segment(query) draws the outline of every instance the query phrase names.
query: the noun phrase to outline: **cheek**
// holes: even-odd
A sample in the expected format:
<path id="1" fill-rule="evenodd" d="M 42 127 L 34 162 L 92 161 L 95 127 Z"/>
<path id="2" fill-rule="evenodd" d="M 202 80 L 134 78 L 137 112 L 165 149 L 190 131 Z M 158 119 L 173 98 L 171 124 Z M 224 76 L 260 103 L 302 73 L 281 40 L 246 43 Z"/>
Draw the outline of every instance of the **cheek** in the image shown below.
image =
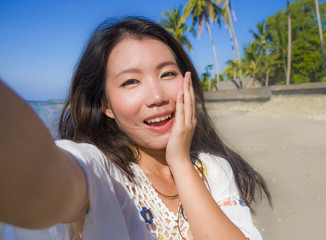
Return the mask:
<path id="1" fill-rule="evenodd" d="M 117 120 L 125 124 L 130 122 L 130 120 L 134 119 L 138 112 L 139 112 L 140 104 L 138 98 L 133 95 L 124 95 L 112 93 L 110 99 L 111 106 Z"/>
<path id="2" fill-rule="evenodd" d="M 167 90 L 169 94 L 171 99 L 173 99 L 174 102 L 176 102 L 178 94 L 183 88 L 183 79 L 179 80 L 174 84 L 171 84 L 169 85 Z"/>

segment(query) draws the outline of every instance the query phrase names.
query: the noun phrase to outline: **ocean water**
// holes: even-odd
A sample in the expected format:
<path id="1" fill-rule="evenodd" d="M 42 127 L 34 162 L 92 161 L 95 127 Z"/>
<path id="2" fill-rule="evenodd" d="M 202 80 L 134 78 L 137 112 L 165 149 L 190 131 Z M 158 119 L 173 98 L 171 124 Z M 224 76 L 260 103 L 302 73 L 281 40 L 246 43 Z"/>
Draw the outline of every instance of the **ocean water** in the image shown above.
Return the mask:
<path id="1" fill-rule="evenodd" d="M 63 107 L 64 102 L 62 101 L 27 101 L 29 104 L 43 121 L 49 130 L 51 134 L 54 139 L 58 139 L 58 127 L 60 115 Z"/>

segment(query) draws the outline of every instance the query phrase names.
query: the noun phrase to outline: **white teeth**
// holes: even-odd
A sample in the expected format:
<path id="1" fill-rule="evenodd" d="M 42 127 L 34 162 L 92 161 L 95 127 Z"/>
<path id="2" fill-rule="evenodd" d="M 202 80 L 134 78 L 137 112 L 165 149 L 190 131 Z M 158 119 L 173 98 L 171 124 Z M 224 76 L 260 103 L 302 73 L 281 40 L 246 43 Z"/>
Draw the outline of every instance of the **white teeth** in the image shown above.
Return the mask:
<path id="1" fill-rule="evenodd" d="M 159 117 L 154 118 L 146 120 L 147 123 L 151 123 L 163 121 L 169 118 L 171 118 L 171 114 L 169 114 Z"/>

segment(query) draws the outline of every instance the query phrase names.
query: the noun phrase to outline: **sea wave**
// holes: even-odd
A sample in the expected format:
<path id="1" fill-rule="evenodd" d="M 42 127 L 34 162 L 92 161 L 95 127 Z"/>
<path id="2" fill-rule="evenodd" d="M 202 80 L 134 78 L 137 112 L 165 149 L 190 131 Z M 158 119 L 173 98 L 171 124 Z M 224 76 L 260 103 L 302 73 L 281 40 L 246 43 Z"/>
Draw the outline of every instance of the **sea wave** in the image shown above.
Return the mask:
<path id="1" fill-rule="evenodd" d="M 60 115 L 63 107 L 64 102 L 62 101 L 52 100 L 50 101 L 27 101 L 32 108 L 42 120 L 49 130 L 49 131 L 54 139 L 58 139 L 59 138 L 58 131 L 58 127 Z"/>

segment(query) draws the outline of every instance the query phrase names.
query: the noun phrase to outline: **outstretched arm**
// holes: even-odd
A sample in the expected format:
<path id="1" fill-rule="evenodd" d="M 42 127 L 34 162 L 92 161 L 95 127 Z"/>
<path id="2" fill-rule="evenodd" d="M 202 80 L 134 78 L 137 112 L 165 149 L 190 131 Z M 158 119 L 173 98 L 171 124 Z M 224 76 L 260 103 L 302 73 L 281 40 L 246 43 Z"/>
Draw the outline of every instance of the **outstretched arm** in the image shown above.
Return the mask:
<path id="1" fill-rule="evenodd" d="M 43 123 L 25 101 L 19 97 L 3 83 L 0 80 L 0 176 L 0 204 L 1 208 L 0 215 L 0 221 L 26 228 L 44 228 L 62 222 L 72 222 L 76 220 L 81 213 L 88 200 L 86 178 L 82 169 L 69 153 L 67 153 L 57 147 L 47 129 Z"/>
<path id="2" fill-rule="evenodd" d="M 166 153 L 167 161 L 176 183 L 181 202 L 190 225 L 191 232 L 196 240 L 207 239 L 226 239 L 233 240 L 247 239 L 244 235 L 227 217 L 220 208 L 211 195 L 191 162 L 189 153 L 192 137 L 196 126 L 195 109 L 195 98 L 189 73 L 186 73 L 183 91 L 179 94 L 177 102 L 176 116 L 172 131 L 169 140 Z"/>

